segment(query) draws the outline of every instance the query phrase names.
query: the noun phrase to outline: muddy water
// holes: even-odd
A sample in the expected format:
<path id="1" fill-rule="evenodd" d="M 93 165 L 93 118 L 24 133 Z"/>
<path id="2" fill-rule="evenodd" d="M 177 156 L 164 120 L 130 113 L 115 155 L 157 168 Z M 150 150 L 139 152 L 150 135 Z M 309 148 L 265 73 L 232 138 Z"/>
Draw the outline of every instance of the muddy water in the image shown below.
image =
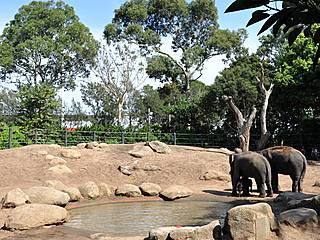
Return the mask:
<path id="1" fill-rule="evenodd" d="M 112 236 L 146 236 L 151 229 L 160 227 L 181 225 L 182 226 L 189 226 L 204 225 L 216 219 L 222 220 L 226 211 L 230 208 L 230 204 L 226 203 L 200 200 L 181 200 L 170 202 L 160 200 L 158 201 L 130 202 L 126 203 L 114 203 L 77 208 L 70 210 L 71 216 L 71 220 L 64 226 L 95 232 L 102 232 Z"/>

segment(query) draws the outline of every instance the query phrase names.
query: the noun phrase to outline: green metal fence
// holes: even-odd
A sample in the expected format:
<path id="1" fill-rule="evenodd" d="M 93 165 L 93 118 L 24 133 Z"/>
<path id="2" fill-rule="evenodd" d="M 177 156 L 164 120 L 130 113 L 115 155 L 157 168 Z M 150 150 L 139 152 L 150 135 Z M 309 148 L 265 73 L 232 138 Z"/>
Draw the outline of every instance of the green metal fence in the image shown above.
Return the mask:
<path id="1" fill-rule="evenodd" d="M 80 143 L 96 141 L 100 143 L 119 144 L 130 144 L 140 142 L 153 141 L 157 140 L 168 144 L 177 145 L 189 145 L 203 147 L 219 147 L 223 146 L 223 137 L 225 136 L 210 134 L 201 134 L 179 133 L 165 133 L 143 132 L 116 132 L 94 131 L 80 131 L 76 130 L 72 131 L 66 130 L 59 130 L 37 129 L 30 131 L 26 131 L 21 128 L 9 128 L 1 131 L 0 145 L 2 149 L 27 145 L 32 144 L 57 144 L 65 146 L 73 146 Z"/>

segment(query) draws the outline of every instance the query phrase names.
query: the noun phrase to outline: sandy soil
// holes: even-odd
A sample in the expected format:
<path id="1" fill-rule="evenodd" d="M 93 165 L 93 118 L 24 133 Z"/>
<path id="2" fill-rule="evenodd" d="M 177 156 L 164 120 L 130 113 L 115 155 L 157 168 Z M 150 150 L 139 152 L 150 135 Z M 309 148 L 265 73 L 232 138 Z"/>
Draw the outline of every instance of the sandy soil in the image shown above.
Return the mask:
<path id="1" fill-rule="evenodd" d="M 140 158 L 134 158 L 127 153 L 133 149 L 134 145 L 110 145 L 110 150 L 94 149 L 77 149 L 81 154 L 81 159 L 70 159 L 64 158 L 67 162 L 67 166 L 72 170 L 72 174 L 56 175 L 47 170 L 51 167 L 50 166 L 44 151 L 51 155 L 60 156 L 61 149 L 57 146 L 43 145 L 33 145 L 20 148 L 5 150 L 0 151 L 0 196 L 2 196 L 11 189 L 18 187 L 22 189 L 34 186 L 42 186 L 45 181 L 54 179 L 61 180 L 65 185 L 76 187 L 88 181 L 103 182 L 115 188 L 121 184 L 130 183 L 138 185 L 144 182 L 151 182 L 159 184 L 162 188 L 174 184 L 185 185 L 192 189 L 195 194 L 199 194 L 208 195 L 209 198 L 224 201 L 237 201 L 239 198 L 230 197 L 231 189 L 231 182 L 214 180 L 205 181 L 198 178 L 209 170 L 214 170 L 227 175 L 229 171 L 228 157 L 224 154 L 211 152 L 205 149 L 193 147 L 175 146 L 170 146 L 173 151 L 169 154 L 163 154 L 151 153 L 151 155 Z M 0 231 L 0 239 L 80 239 L 91 239 L 84 233 L 76 232 L 62 226 L 49 227 L 20 232 L 14 232 Z M 308 193 L 319 194 L 320 187 L 313 187 L 314 182 L 319 179 L 320 173 L 320 166 L 308 165 L 307 172 L 304 182 L 304 192 Z M 121 165 L 129 165 L 138 159 L 137 166 L 142 167 L 148 165 L 155 165 L 161 168 L 161 171 L 151 171 L 135 170 L 131 176 L 127 176 L 121 173 L 117 168 Z M 290 191 L 291 187 L 291 179 L 287 176 L 280 176 L 281 191 Z M 312 237 L 318 236 L 319 231 L 311 230 L 317 234 L 310 233 L 312 238 L 307 239 L 320 239 Z M 139 240 L 144 238 L 144 237 L 124 238 L 128 240 Z M 248 200 L 261 201 L 260 199 L 253 197 Z M 113 201 L 114 199 L 103 199 L 102 201 Z M 120 238 L 111 238 L 114 240 L 120 240 Z M 79 204 L 85 204 L 88 202 L 84 201 Z M 262 201 L 270 200 L 266 198 Z"/>

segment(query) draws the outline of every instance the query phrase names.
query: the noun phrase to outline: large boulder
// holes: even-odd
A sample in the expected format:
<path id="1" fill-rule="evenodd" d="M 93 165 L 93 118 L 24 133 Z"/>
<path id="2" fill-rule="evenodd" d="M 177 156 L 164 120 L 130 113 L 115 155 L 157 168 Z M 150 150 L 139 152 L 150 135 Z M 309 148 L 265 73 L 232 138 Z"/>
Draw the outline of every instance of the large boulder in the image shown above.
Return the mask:
<path id="1" fill-rule="evenodd" d="M 293 200 L 301 200 L 309 198 L 313 196 L 313 195 L 303 193 L 295 192 L 282 192 L 273 200 L 276 202 L 281 202 L 285 205 L 289 204 L 287 203 Z"/>
<path id="2" fill-rule="evenodd" d="M 142 158 L 146 156 L 150 156 L 149 155 L 153 154 L 153 150 L 148 146 L 142 145 L 135 145 L 132 150 L 131 149 L 128 153 L 132 156 L 138 158 Z"/>
<path id="3" fill-rule="evenodd" d="M 68 211 L 61 207 L 52 205 L 42 204 L 27 204 L 25 205 L 19 206 L 13 209 L 9 214 L 5 222 L 5 227 L 8 229 L 26 230 L 27 229 L 53 224 L 59 224 L 65 222 L 68 218 Z"/>
<path id="4" fill-rule="evenodd" d="M 99 191 L 99 195 L 102 196 L 106 196 L 108 197 L 113 195 L 113 192 L 111 188 L 105 183 L 99 183 L 98 185 Z"/>
<path id="5" fill-rule="evenodd" d="M 168 240 L 166 239 L 175 240 L 180 240 L 184 239 L 193 240 L 220 240 L 221 238 L 221 227 L 219 221 L 220 220 L 215 220 L 210 223 L 206 225 L 202 226 L 190 227 L 163 227 L 156 229 L 150 231 L 148 240 Z"/>
<path id="6" fill-rule="evenodd" d="M 73 187 L 69 187 L 64 184 L 60 181 L 56 180 L 47 180 L 44 184 L 44 186 L 49 187 L 51 187 L 55 189 L 66 193 L 69 195 L 70 199 L 69 201 L 79 201 L 81 198 L 82 197 L 80 192 L 78 188 Z"/>
<path id="7" fill-rule="evenodd" d="M 278 225 L 271 208 L 267 203 L 259 203 L 251 205 L 243 205 L 235 207 L 229 210 L 225 219 L 225 224 L 224 228 L 225 234 L 229 236 L 233 240 L 247 239 L 254 240 L 265 240 L 270 239 L 273 234 L 275 234 L 271 232 L 278 230 Z"/>
<path id="8" fill-rule="evenodd" d="M 23 205 L 30 202 L 29 200 L 29 196 L 25 193 L 19 188 L 17 188 L 8 192 L 2 200 L 2 206 L 6 208 L 13 208 L 18 206 Z"/>
<path id="9" fill-rule="evenodd" d="M 100 195 L 100 193 L 99 188 L 95 182 L 89 181 L 80 186 L 79 187 L 80 192 L 84 198 L 89 199 L 95 199 L 99 197 Z"/>
<path id="10" fill-rule="evenodd" d="M 87 143 L 85 146 L 85 148 L 90 149 L 94 149 L 98 148 L 99 144 L 98 142 L 89 142 L 91 143 Z"/>
<path id="11" fill-rule="evenodd" d="M 171 152 L 171 151 L 170 147 L 166 144 L 159 141 L 150 141 L 152 142 L 148 142 L 148 146 L 154 151 L 158 153 L 165 154 L 167 154 Z"/>
<path id="12" fill-rule="evenodd" d="M 312 209 L 304 208 L 300 208 L 296 209 L 288 210 L 279 214 L 278 219 L 279 223 L 281 224 L 285 224 L 290 225 L 294 227 L 298 225 L 308 224 L 309 223 L 313 223 L 318 224 L 318 216 L 316 211 Z"/>
<path id="13" fill-rule="evenodd" d="M 72 173 L 71 168 L 70 170 L 67 166 L 59 164 L 55 166 L 49 168 L 48 171 L 49 171 L 54 174 L 57 175 L 69 174 Z"/>
<path id="14" fill-rule="evenodd" d="M 299 200 L 292 200 L 287 203 L 287 207 L 288 209 L 301 208 L 309 208 L 314 209 L 319 215 L 320 213 L 320 195 L 318 195 L 310 198 Z"/>
<path id="15" fill-rule="evenodd" d="M 23 190 L 29 197 L 30 202 L 33 203 L 48 204 L 55 205 L 64 206 L 69 202 L 70 198 L 68 194 L 50 187 L 34 187 Z"/>
<path id="16" fill-rule="evenodd" d="M 174 185 L 167 188 L 160 192 L 160 197 L 164 199 L 165 200 L 174 200 L 176 199 L 188 197 L 192 194 L 192 190 L 184 186 L 176 185 Z"/>
<path id="17" fill-rule="evenodd" d="M 67 164 L 67 161 L 60 157 L 55 156 L 50 160 L 49 164 L 50 166 L 63 165 Z"/>
<path id="18" fill-rule="evenodd" d="M 87 143 L 79 143 L 78 145 L 77 143 L 77 148 L 82 149 L 84 149 L 85 148 Z"/>
<path id="19" fill-rule="evenodd" d="M 61 152 L 62 157 L 73 159 L 77 159 L 81 158 L 81 153 L 78 151 L 74 149 L 62 149 Z"/>
<path id="20" fill-rule="evenodd" d="M 214 170 L 210 170 L 208 171 L 199 177 L 200 180 L 213 180 L 211 179 L 222 181 L 230 181 L 230 176 L 220 172 Z"/>
<path id="21" fill-rule="evenodd" d="M 110 149 L 109 144 L 105 143 L 100 143 L 98 146 L 99 148 L 104 150 L 105 151 L 110 151 Z"/>
<path id="22" fill-rule="evenodd" d="M 151 183 L 142 183 L 139 187 L 143 195 L 148 196 L 155 196 L 159 195 L 160 191 L 161 191 L 161 187 L 157 184 Z"/>
<path id="23" fill-rule="evenodd" d="M 140 190 L 139 187 L 131 184 L 125 184 L 123 185 L 118 187 L 115 192 L 115 195 L 120 196 L 134 197 L 138 197 L 142 195 Z"/>

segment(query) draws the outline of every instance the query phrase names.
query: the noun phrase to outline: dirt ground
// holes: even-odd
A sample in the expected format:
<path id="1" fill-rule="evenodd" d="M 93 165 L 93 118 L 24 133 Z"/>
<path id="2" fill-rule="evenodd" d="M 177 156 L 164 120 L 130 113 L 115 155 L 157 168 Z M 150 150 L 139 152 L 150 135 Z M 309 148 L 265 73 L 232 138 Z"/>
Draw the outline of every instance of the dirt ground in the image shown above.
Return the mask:
<path id="1" fill-rule="evenodd" d="M 157 183 L 163 188 L 173 184 L 188 186 L 196 194 L 208 195 L 210 199 L 217 199 L 221 201 L 236 201 L 240 198 L 230 197 L 231 189 L 231 181 L 210 180 L 206 181 L 198 179 L 201 175 L 210 170 L 215 170 L 222 174 L 228 175 L 229 171 L 228 157 L 224 154 L 212 152 L 207 149 L 193 147 L 179 146 L 170 146 L 173 151 L 169 154 L 161 154 L 153 153 L 142 158 L 135 158 L 128 154 L 128 151 L 132 150 L 135 145 L 117 145 L 110 145 L 109 150 L 97 149 L 77 149 L 81 154 L 81 159 L 70 159 L 64 158 L 67 162 L 66 166 L 73 172 L 69 174 L 57 175 L 47 170 L 50 168 L 49 160 L 46 160 L 46 152 L 51 155 L 60 156 L 61 147 L 53 145 L 33 145 L 19 148 L 4 150 L 0 151 L 0 197 L 5 195 L 10 190 L 18 187 L 22 189 L 35 186 L 42 186 L 46 180 L 59 180 L 68 186 L 77 187 L 88 181 L 93 181 L 97 183 L 103 182 L 114 188 L 123 184 L 128 183 L 139 185 L 144 182 L 148 182 Z M 84 233 L 72 231 L 62 226 L 54 226 L 19 232 L 0 231 L 0 239 L 53 239 L 57 240 L 68 239 L 91 239 Z M 308 165 L 307 171 L 304 182 L 304 192 L 308 193 L 319 194 L 320 187 L 312 187 L 316 180 L 320 180 L 320 166 L 314 165 Z M 139 169 L 135 171 L 129 176 L 123 174 L 117 169 L 121 165 L 131 165 L 134 161 L 138 161 L 136 163 Z M 291 179 L 287 176 L 280 176 L 281 191 L 290 191 L 291 187 Z M 140 169 L 147 165 L 154 165 L 159 167 L 161 171 L 145 171 Z M 308 239 L 320 239 L 318 230 L 312 230 Z M 140 236 L 127 238 L 127 240 L 139 240 L 144 238 Z M 249 200 L 262 200 L 252 196 Z M 114 238 L 113 236 L 112 240 L 124 240 L 124 238 Z M 272 201 L 267 198 L 262 201 Z M 101 200 L 102 201 L 113 201 L 108 199 Z M 295 238 L 300 234 L 294 233 Z M 84 200 L 81 204 L 87 204 Z M 305 232 L 302 236 L 307 236 Z M 307 239 L 302 237 L 298 239 Z"/>

